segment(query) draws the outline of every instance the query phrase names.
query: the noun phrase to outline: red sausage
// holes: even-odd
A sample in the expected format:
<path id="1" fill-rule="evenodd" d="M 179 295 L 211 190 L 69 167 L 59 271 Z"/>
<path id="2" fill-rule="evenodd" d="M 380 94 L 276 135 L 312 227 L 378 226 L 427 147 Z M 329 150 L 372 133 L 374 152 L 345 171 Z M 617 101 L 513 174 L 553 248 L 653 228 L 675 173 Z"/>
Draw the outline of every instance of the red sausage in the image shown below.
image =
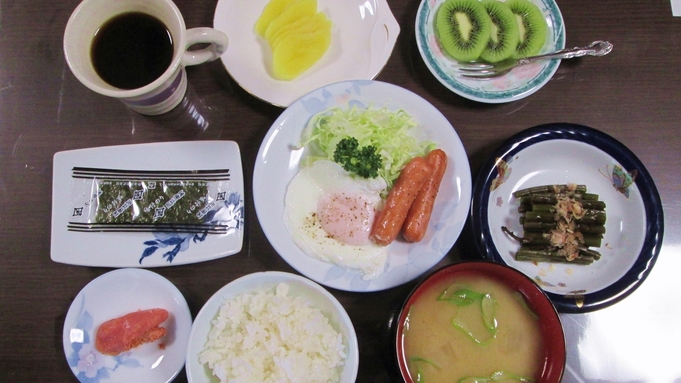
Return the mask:
<path id="1" fill-rule="evenodd" d="M 415 199 L 419 191 L 432 172 L 432 168 L 423 157 L 414 157 L 404 168 L 401 172 L 393 187 L 390 191 L 386 200 L 384 208 L 379 212 L 372 228 L 371 236 L 376 244 L 385 246 L 391 243 L 397 236 L 401 229 L 410 207 Z"/>
<path id="2" fill-rule="evenodd" d="M 405 220 L 402 230 L 403 237 L 410 242 L 418 242 L 425 236 L 432 212 L 437 194 L 447 166 L 447 156 L 445 152 L 440 149 L 435 149 L 426 155 L 426 160 L 433 169 L 433 171 L 419 192 L 410 209 Z"/>

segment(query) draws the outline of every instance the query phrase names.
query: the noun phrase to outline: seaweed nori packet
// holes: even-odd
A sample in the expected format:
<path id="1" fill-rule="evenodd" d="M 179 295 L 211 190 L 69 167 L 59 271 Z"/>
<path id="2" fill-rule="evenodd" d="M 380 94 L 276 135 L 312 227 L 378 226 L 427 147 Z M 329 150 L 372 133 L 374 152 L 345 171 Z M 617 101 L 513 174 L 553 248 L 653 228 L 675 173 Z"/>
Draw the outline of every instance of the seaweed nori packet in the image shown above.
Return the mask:
<path id="1" fill-rule="evenodd" d="M 101 180 L 97 182 L 98 191 L 96 212 L 93 223 L 146 224 L 157 224 L 161 223 L 174 224 L 178 223 L 187 224 L 201 224 L 205 215 L 200 214 L 201 210 L 211 198 L 208 192 L 208 182 L 204 181 L 154 180 L 147 181 L 133 180 Z"/>

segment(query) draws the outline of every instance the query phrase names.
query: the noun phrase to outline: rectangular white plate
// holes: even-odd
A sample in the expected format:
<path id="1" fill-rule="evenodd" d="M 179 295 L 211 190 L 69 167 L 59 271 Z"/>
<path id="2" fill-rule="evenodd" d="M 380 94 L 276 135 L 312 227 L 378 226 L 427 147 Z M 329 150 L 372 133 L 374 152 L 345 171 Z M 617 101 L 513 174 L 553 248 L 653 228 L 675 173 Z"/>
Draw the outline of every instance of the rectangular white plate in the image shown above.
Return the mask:
<path id="1" fill-rule="evenodd" d="M 237 144 L 232 141 L 192 141 L 125 145 L 83 149 L 59 152 L 54 155 L 51 238 L 51 259 L 56 262 L 86 266 L 109 267 L 153 267 L 179 265 L 200 262 L 219 258 L 239 252 L 242 248 L 244 228 L 244 184 L 240 152 Z M 80 232 L 67 230 L 67 225 L 74 212 L 72 189 L 72 167 L 84 167 L 129 170 L 198 170 L 229 169 L 228 197 L 222 202 L 233 219 L 234 227 L 225 234 L 191 234 L 136 232 L 132 233 L 110 232 Z"/>

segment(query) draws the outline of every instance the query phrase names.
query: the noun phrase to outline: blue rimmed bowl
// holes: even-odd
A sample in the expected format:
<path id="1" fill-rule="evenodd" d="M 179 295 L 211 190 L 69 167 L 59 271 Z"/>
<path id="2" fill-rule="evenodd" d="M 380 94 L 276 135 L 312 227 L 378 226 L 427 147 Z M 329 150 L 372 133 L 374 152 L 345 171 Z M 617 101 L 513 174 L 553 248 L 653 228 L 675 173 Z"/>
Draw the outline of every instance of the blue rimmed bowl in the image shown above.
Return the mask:
<path id="1" fill-rule="evenodd" d="M 488 280 L 490 284 L 501 285 L 517 298 L 522 300 L 524 307 L 533 313 L 532 327 L 538 330 L 540 340 L 538 349 L 534 355 L 538 358 L 538 369 L 533 381 L 540 383 L 559 383 L 564 375 L 566 359 L 566 348 L 565 337 L 560 317 L 544 291 L 533 281 L 522 273 L 509 266 L 486 260 L 464 261 L 448 265 L 434 271 L 416 285 L 404 302 L 398 314 L 393 318 L 391 339 L 394 352 L 396 367 L 404 383 L 414 383 L 427 379 L 428 373 L 425 367 L 422 377 L 417 374 L 419 363 L 427 359 L 438 366 L 462 364 L 460 359 L 447 359 L 448 352 L 443 346 L 441 353 L 421 359 L 408 356 L 408 347 L 405 337 L 409 331 L 415 331 L 417 326 L 424 325 L 423 313 L 420 319 L 416 319 L 413 308 L 432 296 L 433 291 L 463 279 L 472 278 L 479 280 Z M 451 327 L 451 331 L 443 331 L 429 338 L 429 342 L 447 344 L 455 348 L 460 342 L 468 340 Z M 517 335 L 523 326 L 514 321 L 504 320 L 500 318 L 498 325 L 501 333 Z M 492 365 L 497 363 L 493 356 L 498 344 L 489 343 L 481 348 L 481 353 Z M 482 377 L 491 371 L 478 371 L 479 376 L 477 382 L 498 381 L 492 377 Z M 447 321 L 448 327 L 452 318 L 446 315 L 437 314 L 433 317 Z M 530 341 L 523 345 L 515 344 L 516 351 L 529 348 Z M 454 304 L 442 301 L 441 312 L 452 312 L 445 306 Z M 505 342 L 509 339 L 497 338 L 492 342 Z M 468 377 L 465 382 L 473 381 L 473 377 Z M 428 331 L 439 331 L 430 326 Z M 453 382 L 459 378 L 451 376 Z M 521 337 L 520 342 L 528 340 Z M 506 360 L 506 369 L 510 361 Z M 472 308 L 476 303 L 467 307 Z"/>
<path id="2" fill-rule="evenodd" d="M 494 151 L 478 172 L 475 182 L 471 210 L 471 222 L 478 249 L 487 258 L 516 268 L 531 278 L 543 288 L 559 311 L 575 313 L 593 311 L 618 302 L 633 292 L 648 276 L 659 254 L 663 235 L 663 212 L 660 198 L 653 179 L 636 155 L 611 136 L 590 127 L 564 123 L 555 123 L 530 128 L 511 137 Z M 500 229 L 505 226 L 518 235 L 524 232 L 518 221 L 518 202 L 512 195 L 514 191 L 533 186 L 562 183 L 586 184 L 589 192 L 597 194 L 606 204 L 606 230 L 600 248 L 593 248 L 602 254 L 602 258 L 589 265 L 516 261 L 514 255 L 520 244 Z"/>

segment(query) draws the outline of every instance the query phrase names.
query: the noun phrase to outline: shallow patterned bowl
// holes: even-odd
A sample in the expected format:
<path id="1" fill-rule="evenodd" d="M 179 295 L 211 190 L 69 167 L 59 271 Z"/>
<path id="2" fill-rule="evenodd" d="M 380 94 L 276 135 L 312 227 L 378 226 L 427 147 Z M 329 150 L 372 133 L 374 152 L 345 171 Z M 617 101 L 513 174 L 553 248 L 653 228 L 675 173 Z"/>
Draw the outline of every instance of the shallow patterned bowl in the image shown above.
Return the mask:
<path id="1" fill-rule="evenodd" d="M 512 266 L 535 280 L 547 293 L 560 312 L 583 312 L 592 311 L 616 303 L 630 294 L 642 283 L 650 272 L 660 251 L 663 233 L 663 214 L 660 198 L 654 182 L 642 163 L 629 149 L 609 135 L 592 128 L 573 124 L 558 123 L 542 125 L 522 131 L 510 138 L 495 150 L 479 171 L 475 181 L 471 213 L 472 228 L 479 250 L 486 258 Z M 512 195 L 514 191 L 534 186 L 565 183 L 586 184 L 588 192 L 598 194 L 600 199 L 606 203 L 606 230 L 600 247 L 594 249 L 602 254 L 602 258 L 589 265 L 516 261 L 514 255 L 519 247 L 519 242 L 503 232 L 500 227 L 505 226 L 518 235 L 524 232 L 519 221 L 518 202 Z"/>
<path id="2" fill-rule="evenodd" d="M 192 322 L 191 314 L 183 295 L 170 281 L 156 273 L 143 269 L 129 269 L 112 270 L 100 276 L 89 283 L 82 289 L 73 301 L 64 320 L 63 335 L 63 346 L 67 361 L 72 371 L 81 383 L 172 382 L 184 366 L 186 349 Z M 154 308 L 166 309 L 170 316 L 161 326 L 166 328 L 168 335 L 155 342 L 145 344 L 115 356 L 104 355 L 98 352 L 94 345 L 97 327 L 103 322 L 135 311 Z"/>
<path id="3" fill-rule="evenodd" d="M 502 284 L 521 296 L 528 309 L 533 312 L 540 330 L 542 339 L 542 351 L 538 354 L 541 361 L 540 375 L 536 378 L 535 383 L 559 383 L 563 374 L 566 361 L 566 347 L 564 334 L 560 318 L 555 308 L 547 296 L 537 284 L 525 275 L 511 267 L 490 261 L 464 261 L 440 268 L 428 276 L 415 287 L 405 301 L 396 320 L 392 325 L 394 329 L 393 348 L 399 373 L 406 383 L 413 383 L 418 381 L 411 376 L 408 365 L 415 362 L 406 359 L 404 345 L 404 335 L 411 325 L 416 325 L 408 321 L 411 307 L 421 299 L 426 291 L 433 286 L 446 282 L 449 278 L 466 277 L 477 277 L 486 278 Z M 480 377 L 491 372 L 486 371 L 480 373 Z M 493 381 L 488 375 L 488 380 L 479 381 Z"/>
<path id="4" fill-rule="evenodd" d="M 490 80 L 484 80 L 466 79 L 456 75 L 455 68 L 457 64 L 455 60 L 446 56 L 440 47 L 434 33 L 433 21 L 436 11 L 445 0 L 423 0 L 417 12 L 415 29 L 417 45 L 425 64 L 438 81 L 453 92 L 463 97 L 476 101 L 487 103 L 502 103 L 514 101 L 524 98 L 536 92 L 548 82 L 557 70 L 561 60 L 547 60 L 519 67 L 507 74 Z M 549 29 L 546 42 L 540 52 L 542 54 L 565 48 L 565 29 L 561 12 L 554 0 L 530 0 L 538 6 L 545 18 Z"/>

